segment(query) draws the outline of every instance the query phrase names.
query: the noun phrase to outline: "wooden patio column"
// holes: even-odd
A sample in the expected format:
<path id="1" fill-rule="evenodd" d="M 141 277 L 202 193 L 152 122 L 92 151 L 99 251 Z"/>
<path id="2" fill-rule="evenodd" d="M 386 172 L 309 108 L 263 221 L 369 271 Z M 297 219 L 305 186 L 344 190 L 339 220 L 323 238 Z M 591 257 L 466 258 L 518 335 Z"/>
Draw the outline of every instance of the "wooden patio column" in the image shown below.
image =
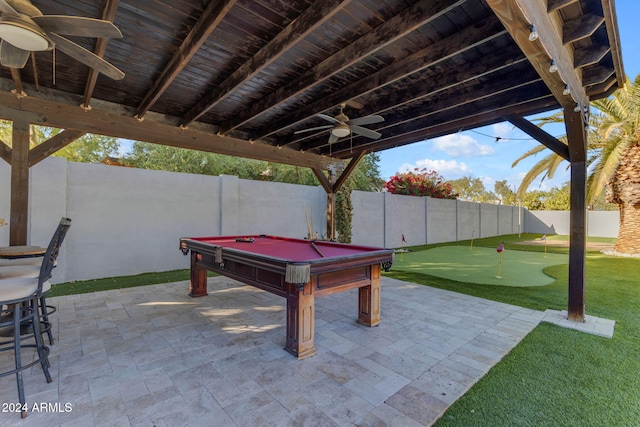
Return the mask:
<path id="1" fill-rule="evenodd" d="M 10 219 L 10 237 L 9 242 L 11 246 L 27 244 L 28 216 L 29 184 L 29 155 L 30 133 L 30 125 L 28 121 L 23 119 L 13 119 L 13 128 L 11 158 L 11 184 Z"/>
<path id="2" fill-rule="evenodd" d="M 568 307 L 568 319 L 579 322 L 585 322 L 585 276 L 586 254 L 586 188 L 587 166 L 586 162 L 587 140 L 585 128 L 585 121 L 581 112 L 570 108 L 564 108 L 564 114 L 565 124 L 567 132 L 571 169 L 570 194 L 570 237 L 569 260 Z"/>

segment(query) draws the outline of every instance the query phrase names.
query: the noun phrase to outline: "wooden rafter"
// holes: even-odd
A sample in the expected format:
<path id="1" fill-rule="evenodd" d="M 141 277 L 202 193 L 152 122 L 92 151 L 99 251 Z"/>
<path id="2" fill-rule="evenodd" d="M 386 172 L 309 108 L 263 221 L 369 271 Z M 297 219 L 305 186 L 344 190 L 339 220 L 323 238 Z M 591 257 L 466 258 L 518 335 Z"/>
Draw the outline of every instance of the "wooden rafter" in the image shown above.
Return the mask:
<path id="1" fill-rule="evenodd" d="M 266 96 L 238 115 L 230 122 L 224 125 L 222 131 L 232 130 L 306 90 L 330 78 L 350 66 L 362 60 L 374 52 L 390 44 L 414 30 L 432 21 L 453 8 L 457 7 L 467 0 L 436 2 L 432 0 L 422 0 L 382 24 L 296 78 Z"/>
<path id="2" fill-rule="evenodd" d="M 225 0 L 223 1 L 210 1 L 208 5 L 196 23 L 153 84 L 138 106 L 136 113 L 136 118 L 142 118 L 146 113 L 167 89 L 196 53 L 209 36 L 217 27 L 234 5 L 236 4 L 237 0 Z"/>
<path id="3" fill-rule="evenodd" d="M 269 42 L 252 57 L 236 70 L 212 91 L 208 93 L 195 104 L 181 120 L 181 125 L 185 126 L 202 116 L 237 88 L 276 60 L 290 48 L 351 2 L 351 0 L 327 0 L 315 2 L 281 32 Z"/>
<path id="4" fill-rule="evenodd" d="M 507 30 L 559 102 L 562 107 L 574 108 L 576 103 L 583 107 L 588 105 L 589 100 L 583 87 L 580 74 L 573 67 L 573 54 L 571 45 L 565 45 L 561 37 L 562 28 L 558 28 L 558 20 L 552 18 L 544 6 L 544 2 L 515 0 L 487 0 L 487 3 L 502 22 Z M 529 39 L 532 24 L 538 33 L 538 39 L 531 41 Z M 550 64 L 553 59 L 559 71 L 553 73 L 550 69 Z M 567 84 L 569 91 L 567 95 L 565 91 Z"/>
<path id="5" fill-rule="evenodd" d="M 589 45 L 574 51 L 574 67 L 577 68 L 595 64 L 597 63 L 608 54 L 611 50 L 610 46 L 603 45 L 599 46 Z"/>
<path id="6" fill-rule="evenodd" d="M 413 74 L 426 69 L 488 41 L 505 34 L 504 30 L 498 21 L 493 18 L 488 18 L 479 26 L 469 27 L 428 47 L 390 65 L 315 102 L 290 114 L 284 119 L 270 125 L 268 129 L 259 133 L 258 139 L 271 135 L 283 129 L 294 125 L 318 113 L 325 111 L 351 99 L 381 88 Z"/>
<path id="7" fill-rule="evenodd" d="M 90 101 L 94 91 L 98 75 L 98 71 L 93 68 L 90 68 L 85 87 L 82 106 L 87 109 L 90 105 Z M 115 18 L 119 3 L 119 0 L 108 0 L 103 11 L 101 19 L 106 21 L 113 22 Z M 106 51 L 107 44 L 109 39 L 107 38 L 98 38 L 94 51 L 94 54 L 101 58 L 103 57 Z"/>
<path id="8" fill-rule="evenodd" d="M 15 88 L 14 90 L 14 94 L 19 97 L 26 96 L 26 94 L 24 90 L 21 77 L 20 70 L 19 70 L 15 68 L 10 69 Z"/>
<path id="9" fill-rule="evenodd" d="M 83 131 L 103 135 L 197 150 L 308 167 L 325 168 L 327 164 L 336 161 L 326 157 L 273 146 L 257 142 L 248 141 L 216 134 L 198 129 L 181 129 L 176 126 L 147 116 L 147 120 L 141 122 L 130 116 L 124 115 L 114 107 L 114 112 L 109 112 L 102 109 L 82 110 L 77 106 L 55 101 L 31 97 L 26 97 L 19 99 L 8 93 L 0 91 L 0 117 L 11 120 L 27 117 L 30 123 L 72 130 L 79 122 L 78 116 L 82 114 Z M 106 109 L 106 102 L 100 106 Z"/>

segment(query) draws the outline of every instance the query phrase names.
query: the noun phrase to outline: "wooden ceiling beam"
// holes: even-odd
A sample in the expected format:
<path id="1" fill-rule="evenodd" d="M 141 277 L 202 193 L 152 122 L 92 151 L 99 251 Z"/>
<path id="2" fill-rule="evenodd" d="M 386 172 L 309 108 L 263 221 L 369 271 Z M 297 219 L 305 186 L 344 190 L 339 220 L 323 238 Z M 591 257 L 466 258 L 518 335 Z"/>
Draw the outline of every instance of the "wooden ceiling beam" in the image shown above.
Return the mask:
<path id="1" fill-rule="evenodd" d="M 146 113 L 161 96 L 176 78 L 200 48 L 209 36 L 217 27 L 230 10 L 236 4 L 237 0 L 231 0 L 217 1 L 211 0 L 196 23 L 155 81 L 138 106 L 135 116 L 139 119 L 143 118 Z"/>
<path id="2" fill-rule="evenodd" d="M 277 89 L 237 115 L 232 121 L 223 125 L 221 130 L 224 132 L 239 127 L 269 110 L 308 89 L 319 84 L 345 69 L 362 60 L 374 52 L 390 44 L 409 33 L 443 15 L 467 0 L 459 0 L 454 2 L 450 0 L 434 2 L 433 0 L 421 0 L 359 38 L 355 41 L 305 72 L 301 75 Z"/>
<path id="3" fill-rule="evenodd" d="M 323 169 L 336 160 L 327 157 L 269 145 L 215 134 L 196 127 L 192 129 L 181 129 L 173 123 L 168 123 L 163 115 L 158 115 L 160 120 L 156 121 L 149 117 L 142 122 L 123 112 L 110 112 L 95 108 L 86 111 L 75 105 L 52 100 L 27 96 L 19 99 L 7 92 L 0 91 L 0 117 L 12 120 L 25 120 L 33 124 L 73 130 L 81 122 L 84 132 L 203 151 L 211 152 L 306 167 L 315 167 Z"/>
<path id="4" fill-rule="evenodd" d="M 487 3 L 502 22 L 507 30 L 559 102 L 563 107 L 574 108 L 576 103 L 583 107 L 588 105 L 589 101 L 583 86 L 579 72 L 574 69 L 572 48 L 570 44 L 565 45 L 561 37 L 562 28 L 558 28 L 558 20 L 552 18 L 544 6 L 544 2 L 536 1 L 512 0 L 487 0 Z M 538 33 L 538 38 L 533 41 L 529 40 L 532 24 Z M 550 71 L 551 60 L 555 61 L 558 71 L 554 72 Z M 567 84 L 570 94 L 564 94 Z"/>
<path id="5" fill-rule="evenodd" d="M 29 167 L 31 167 L 72 142 L 83 136 L 86 132 L 79 130 L 67 129 L 32 148 L 29 153 Z"/>
<path id="6" fill-rule="evenodd" d="M 257 53 L 238 68 L 217 87 L 202 98 L 185 114 L 181 121 L 181 126 L 186 126 L 206 113 L 229 95 L 234 90 L 282 56 L 289 48 L 297 43 L 333 16 L 351 2 L 351 0 L 325 0 L 312 3 L 299 17 L 291 22 L 287 27 L 264 46 Z"/>
<path id="7" fill-rule="evenodd" d="M 18 97 L 26 96 L 26 93 L 24 91 L 20 70 L 15 68 L 10 68 L 10 70 L 13 81 L 15 88 L 12 92 L 13 93 Z"/>
<path id="8" fill-rule="evenodd" d="M 89 73 L 85 87 L 82 105 L 85 108 L 89 108 L 91 99 L 93 94 L 99 72 L 95 69 L 90 67 Z M 101 19 L 106 21 L 113 22 L 115 19 L 119 3 L 119 0 L 108 0 L 103 11 Z M 95 46 L 94 53 L 101 58 L 104 56 L 109 38 L 98 38 Z"/>
<path id="9" fill-rule="evenodd" d="M 506 34 L 499 22 L 493 17 L 489 17 L 479 25 L 471 26 L 462 30 L 394 63 L 307 106 L 290 113 L 283 119 L 270 125 L 268 129 L 258 132 L 257 140 L 266 137 L 338 105 L 351 99 L 382 88 L 412 74 L 426 69 L 489 41 Z"/>

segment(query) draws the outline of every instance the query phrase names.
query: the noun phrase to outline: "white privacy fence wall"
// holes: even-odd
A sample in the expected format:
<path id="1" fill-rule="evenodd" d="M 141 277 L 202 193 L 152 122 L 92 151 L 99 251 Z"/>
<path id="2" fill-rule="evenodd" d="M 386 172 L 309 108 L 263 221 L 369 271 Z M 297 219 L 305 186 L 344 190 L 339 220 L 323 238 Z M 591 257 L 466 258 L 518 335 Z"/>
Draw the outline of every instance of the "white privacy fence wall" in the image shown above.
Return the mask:
<path id="1" fill-rule="evenodd" d="M 189 260 L 178 249 L 179 237 L 259 234 L 268 234 L 299 238 L 307 236 L 307 222 L 321 235 L 326 232 L 326 195 L 322 187 L 244 180 L 231 176 L 208 176 L 69 162 L 63 159 L 51 157 L 30 168 L 30 187 L 28 244 L 46 246 L 60 218 L 65 215 L 72 219 L 72 225 L 65 241 L 53 279 L 53 283 L 188 268 Z M 352 243 L 374 246 L 400 247 L 403 234 L 408 245 L 453 241 L 523 232 L 568 234 L 568 212 L 530 212 L 517 207 L 356 191 L 352 195 L 353 207 Z M 618 212 L 590 212 L 589 223 L 590 235 L 617 236 Z M 10 213 L 10 166 L 0 161 L 0 217 L 8 221 Z M 9 245 L 9 226 L 0 226 L 0 246 Z"/>

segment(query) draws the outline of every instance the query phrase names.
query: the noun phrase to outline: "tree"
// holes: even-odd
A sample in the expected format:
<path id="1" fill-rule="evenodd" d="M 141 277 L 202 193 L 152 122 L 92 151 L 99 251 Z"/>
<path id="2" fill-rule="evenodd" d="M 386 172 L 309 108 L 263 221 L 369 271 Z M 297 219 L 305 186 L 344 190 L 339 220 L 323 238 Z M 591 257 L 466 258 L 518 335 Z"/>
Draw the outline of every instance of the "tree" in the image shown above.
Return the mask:
<path id="1" fill-rule="evenodd" d="M 493 202 L 497 199 L 497 196 L 491 192 L 486 190 L 484 184 L 480 178 L 473 178 L 469 176 L 463 177 L 449 182 L 455 192 L 459 193 L 459 198 L 462 200 L 482 203 Z"/>
<path id="2" fill-rule="evenodd" d="M 517 201 L 516 198 L 516 194 L 511 188 L 507 182 L 507 180 L 502 180 L 500 181 L 496 181 L 494 185 L 494 192 L 500 199 L 504 205 L 515 205 Z"/>
<path id="3" fill-rule="evenodd" d="M 416 168 L 411 172 L 397 173 L 386 182 L 384 188 L 389 192 L 393 194 L 420 196 L 427 196 L 435 198 L 448 199 L 456 199 L 458 195 L 450 184 L 444 181 L 442 177 L 435 171 L 429 171 L 424 168 Z"/>
<path id="4" fill-rule="evenodd" d="M 615 248 L 615 252 L 634 254 L 640 253 L 640 74 L 632 84 L 627 78 L 625 86 L 619 89 L 610 97 L 594 101 L 592 105 L 595 110 L 589 119 L 588 157 L 589 175 L 587 181 L 587 204 L 593 205 L 606 188 L 606 201 L 617 204 L 620 212 L 620 224 L 618 237 Z M 544 158 L 529 171 L 526 178 L 542 175 L 550 177 L 564 159 L 553 153 Z M 540 124 L 562 121 L 562 114 L 558 113 L 550 117 L 540 119 Z M 520 157 L 514 164 L 525 158 L 537 154 L 545 149 L 540 146 Z M 525 179 L 518 191 L 519 195 L 524 192 L 532 180 Z M 566 136 L 562 140 L 566 143 Z"/>

